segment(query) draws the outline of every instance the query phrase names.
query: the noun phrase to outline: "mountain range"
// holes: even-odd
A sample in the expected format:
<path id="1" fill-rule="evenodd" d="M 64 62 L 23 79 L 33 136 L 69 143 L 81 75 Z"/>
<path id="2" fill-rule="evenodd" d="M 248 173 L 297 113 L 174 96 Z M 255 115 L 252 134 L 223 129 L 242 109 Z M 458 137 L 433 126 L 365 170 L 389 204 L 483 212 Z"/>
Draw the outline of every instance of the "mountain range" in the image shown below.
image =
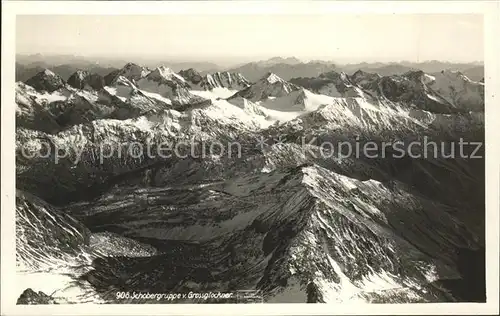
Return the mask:
<path id="1" fill-rule="evenodd" d="M 264 302 L 327 302 L 393 303 L 414 302 L 476 302 L 485 301 L 484 234 L 484 147 L 465 147 L 465 158 L 452 143 L 484 143 L 484 83 L 466 76 L 465 71 L 476 66 L 427 62 L 425 71 L 412 68 L 420 65 L 377 65 L 375 73 L 371 64 L 342 66 L 315 61 L 303 63 L 291 57 L 246 64 L 229 70 L 202 71 L 190 66 L 178 71 L 169 67 L 141 65 L 129 62 L 115 69 L 75 69 L 72 73 L 59 74 L 52 66 L 16 83 L 16 256 L 20 304 L 55 303 L 170 303 L 165 299 L 135 300 L 117 296 L 116 292 L 184 293 L 257 291 Z M 206 144 L 239 144 L 239 155 L 202 155 L 204 145 L 193 148 L 190 155 L 103 154 L 103 148 L 122 148 L 132 144 L 158 149 L 162 143 L 177 144 L 195 139 Z M 342 142 L 354 148 L 371 142 L 383 150 L 374 157 L 363 151 L 356 156 L 324 145 Z M 425 141 L 446 145 L 436 156 L 422 157 L 427 147 L 411 145 Z M 176 303 L 238 302 L 235 296 L 221 300 L 179 298 Z M 405 152 L 421 155 L 394 155 L 397 150 L 386 143 L 399 143 Z M 27 77 L 29 67 L 22 70 L 18 78 Z"/>
<path id="2" fill-rule="evenodd" d="M 437 73 L 443 70 L 458 70 L 472 80 L 479 81 L 484 78 L 484 66 L 481 62 L 461 63 L 455 63 L 436 61 L 429 61 L 417 63 L 413 62 L 390 62 L 384 63 L 380 62 L 368 63 L 342 64 L 331 61 L 313 60 L 305 62 L 293 57 L 274 57 L 266 60 L 227 66 L 223 66 L 208 62 L 201 62 L 157 61 L 149 60 L 141 63 L 151 68 L 155 68 L 162 65 L 166 65 L 175 72 L 192 68 L 204 74 L 220 71 L 225 71 L 241 73 L 247 80 L 256 81 L 269 72 L 275 73 L 285 80 L 300 76 L 313 77 L 329 71 L 345 72 L 351 74 L 358 70 L 385 75 L 402 74 L 411 70 L 421 70 L 430 74 Z M 105 58 L 90 58 L 71 56 L 18 55 L 16 65 L 16 81 L 24 81 L 46 68 L 58 73 L 63 79 L 67 80 L 71 74 L 80 69 L 94 72 L 101 75 L 105 75 L 127 63 L 125 60 Z"/>

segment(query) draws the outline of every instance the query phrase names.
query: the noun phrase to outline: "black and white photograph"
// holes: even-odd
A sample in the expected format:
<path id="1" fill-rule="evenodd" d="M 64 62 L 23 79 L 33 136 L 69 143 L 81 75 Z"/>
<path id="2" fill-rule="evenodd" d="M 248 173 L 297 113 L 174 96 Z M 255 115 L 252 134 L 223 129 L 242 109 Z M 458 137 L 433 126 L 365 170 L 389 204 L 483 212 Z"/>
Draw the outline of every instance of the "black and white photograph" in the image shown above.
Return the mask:
<path id="1" fill-rule="evenodd" d="M 14 157 L 15 193 L 15 283 L 8 286 L 18 305 L 111 304 L 243 304 L 304 303 L 323 304 L 486 303 L 486 179 L 485 84 L 485 24 L 483 14 L 413 13 L 320 13 L 312 14 L 162 14 L 152 15 L 60 14 L 16 15 L 15 24 L 15 99 L 1 107 L 10 107 L 15 125 Z"/>

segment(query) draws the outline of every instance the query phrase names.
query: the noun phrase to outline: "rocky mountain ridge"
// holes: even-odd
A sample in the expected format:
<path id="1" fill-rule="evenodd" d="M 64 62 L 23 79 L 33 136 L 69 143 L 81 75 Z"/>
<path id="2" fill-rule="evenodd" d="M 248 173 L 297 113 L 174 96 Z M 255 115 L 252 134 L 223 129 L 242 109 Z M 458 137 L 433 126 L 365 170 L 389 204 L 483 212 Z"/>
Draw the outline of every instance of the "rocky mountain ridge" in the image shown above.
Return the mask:
<path id="1" fill-rule="evenodd" d="M 357 157 L 334 151 L 325 156 L 324 143 L 348 142 L 353 146 L 367 142 L 400 141 L 407 150 L 411 142 L 426 137 L 435 141 L 484 141 L 484 84 L 472 81 L 459 72 L 443 72 L 439 76 L 418 72 L 385 76 L 358 71 L 351 75 L 331 70 L 315 77 L 300 76 L 288 81 L 271 72 L 252 83 L 239 74 L 220 72 L 205 76 L 192 69 L 177 73 L 163 66 L 153 70 L 131 63 L 103 77 L 104 87 L 87 72 L 76 72 L 67 83 L 51 71 L 43 71 L 24 83 L 16 82 L 16 146 L 18 271 L 28 282 L 44 266 L 55 267 L 48 277 L 67 276 L 45 288 L 26 287 L 49 294 L 52 301 L 64 303 L 90 301 L 126 303 L 111 296 L 118 290 L 165 292 L 261 290 L 265 302 L 435 302 L 480 299 L 462 294 L 476 271 L 464 272 L 463 261 L 480 261 L 484 242 L 484 159 L 394 157 L 394 148 L 383 148 L 384 155 L 371 158 L 364 153 Z M 239 155 L 194 155 L 162 157 L 147 155 L 102 155 L 105 147 L 128 149 L 127 144 L 139 144 L 157 149 L 160 144 L 173 144 L 195 138 L 208 144 L 239 143 Z M 48 156 L 36 156 L 46 144 L 68 154 L 50 152 Z M 36 248 L 31 234 L 50 235 Z M 28 292 L 25 296 L 48 298 Z"/>

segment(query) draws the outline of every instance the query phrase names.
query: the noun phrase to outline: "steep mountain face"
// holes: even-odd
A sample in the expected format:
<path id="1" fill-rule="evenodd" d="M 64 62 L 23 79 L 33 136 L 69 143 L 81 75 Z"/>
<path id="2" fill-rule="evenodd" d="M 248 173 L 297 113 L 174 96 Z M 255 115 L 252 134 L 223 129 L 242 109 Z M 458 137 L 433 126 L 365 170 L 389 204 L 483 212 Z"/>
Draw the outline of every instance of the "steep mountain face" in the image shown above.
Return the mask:
<path id="1" fill-rule="evenodd" d="M 104 77 L 100 76 L 101 75 L 91 73 L 87 71 L 78 70 L 68 78 L 67 83 L 71 86 L 77 89 L 90 89 L 99 90 L 105 87 L 105 82 Z"/>
<path id="2" fill-rule="evenodd" d="M 92 233 L 81 223 L 71 216 L 36 197 L 26 192 L 17 190 L 16 195 L 16 261 L 18 273 L 19 286 L 30 284 L 37 287 L 40 292 L 36 293 L 30 289 L 24 291 L 18 300 L 18 304 L 54 304 L 68 303 L 103 302 L 89 282 L 79 279 L 80 275 L 92 270 L 92 263 L 96 258 L 107 257 L 119 257 L 125 255 L 135 257 L 156 255 L 156 250 L 149 246 L 113 233 Z M 25 290 L 18 287 L 18 291 Z"/>
<path id="3" fill-rule="evenodd" d="M 104 88 L 110 93 L 127 103 L 133 108 L 135 113 L 137 108 L 141 114 L 148 110 L 156 111 L 166 107 L 180 109 L 192 106 L 202 106 L 208 104 L 209 100 L 191 93 L 188 89 L 190 86 L 183 77 L 177 74 L 167 67 L 161 66 L 153 70 L 148 69 L 134 64 L 127 64 L 124 68 L 115 73 L 108 74 L 106 82 L 111 82 Z M 129 109 L 121 109 L 126 114 L 120 114 L 120 117 L 131 117 L 127 113 Z"/>
<path id="4" fill-rule="evenodd" d="M 145 76 L 151 72 L 147 67 L 143 67 L 133 63 L 127 63 L 123 68 L 115 70 L 104 77 L 106 86 L 113 84 L 116 79 L 120 76 L 122 76 L 133 82 L 145 77 Z"/>
<path id="5" fill-rule="evenodd" d="M 439 302 L 484 300 L 484 278 L 479 271 L 484 254 L 484 160 L 459 156 L 458 140 L 484 143 L 484 86 L 452 71 L 436 76 L 415 71 L 399 75 L 383 76 L 358 71 L 351 76 L 331 71 L 316 77 L 298 77 L 289 82 L 271 72 L 225 99 L 218 94 L 235 76 L 203 76 L 191 68 L 178 74 L 164 66 L 151 70 L 131 64 L 105 78 L 104 89 L 80 89 L 66 84 L 50 92 L 22 83 L 16 83 L 16 198 L 17 260 L 23 288 L 18 288 L 21 303 L 73 303 L 82 302 L 131 303 L 172 303 L 165 298 L 136 300 L 116 299 L 116 291 L 180 293 L 217 291 L 260 290 L 265 302 Z M 222 299 L 180 299 L 174 302 L 235 302 L 235 297 Z M 462 153 L 484 156 L 484 149 L 468 145 Z M 347 152 L 369 144 L 378 146 L 373 157 L 372 151 Z M 429 152 L 425 141 L 435 142 L 436 150 Z M 478 293 L 467 293 L 466 288 L 475 289 Z"/>
<path id="6" fill-rule="evenodd" d="M 169 99 L 174 103 L 181 105 L 199 103 L 205 102 L 205 99 L 191 93 L 188 91 L 189 86 L 183 77 L 177 74 L 170 69 L 162 66 L 155 69 L 143 78 L 142 78 L 137 81 L 137 87 L 144 91 L 157 94 L 164 98 Z"/>
<path id="7" fill-rule="evenodd" d="M 274 63 L 274 62 L 264 64 L 257 62 L 253 63 L 250 63 L 237 67 L 229 69 L 228 71 L 234 73 L 240 73 L 251 82 L 256 82 L 268 73 L 274 73 L 285 80 L 289 80 L 297 76 L 298 73 L 305 77 L 316 77 L 323 73 L 336 70 L 337 68 L 334 64 L 321 62 L 297 63 L 290 64 L 285 62 Z"/>
<path id="8" fill-rule="evenodd" d="M 27 80 L 25 83 L 30 86 L 41 92 L 45 91 L 49 93 L 61 88 L 64 87 L 65 83 L 61 77 L 57 75 L 53 72 L 47 69 L 40 72 L 33 77 Z"/>
<path id="9" fill-rule="evenodd" d="M 467 110 L 479 111 L 484 110 L 484 83 L 474 82 L 458 71 L 443 71 L 434 76 L 428 76 L 429 80 L 428 85 L 431 89 L 441 95 L 451 104 L 456 108 L 459 108 Z"/>
<path id="10" fill-rule="evenodd" d="M 373 89 L 373 83 L 378 81 L 381 77 L 378 73 L 369 73 L 361 70 L 357 70 L 352 76 L 350 76 L 351 81 L 353 82 L 362 88 L 370 90 L 371 89 Z"/>
<path id="11" fill-rule="evenodd" d="M 351 74 L 359 70 L 370 73 L 377 73 L 382 76 L 401 75 L 409 71 L 415 71 L 420 70 L 432 75 L 443 70 L 449 71 L 454 70 L 460 71 L 473 81 L 479 81 L 484 75 L 484 65 L 466 64 L 440 62 L 434 61 L 418 63 L 411 63 L 407 62 L 397 63 L 363 63 L 342 65 L 327 61 L 311 61 L 306 63 L 294 58 L 282 58 L 278 57 L 269 59 L 270 60 L 249 63 L 228 69 L 229 72 L 235 72 L 240 73 L 253 83 L 269 72 L 275 73 L 285 80 L 290 80 L 297 77 L 299 73 L 301 77 L 311 78 L 318 77 L 320 74 L 333 71 Z"/>
<path id="12" fill-rule="evenodd" d="M 364 72 L 372 73 L 376 73 L 382 76 L 401 75 L 410 71 L 415 71 L 419 70 L 429 74 L 433 75 L 442 71 L 459 71 L 465 74 L 470 79 L 474 81 L 479 81 L 484 75 L 484 65 L 481 63 L 455 63 L 436 61 L 424 61 L 426 62 L 414 63 L 410 62 L 390 63 L 365 63 L 342 65 L 337 66 L 346 73 L 353 73 L 360 70 Z"/>
<path id="13" fill-rule="evenodd" d="M 243 110 L 225 101 L 213 101 L 212 105 L 181 111 L 163 108 L 153 109 L 142 108 L 142 115 L 130 118 L 94 120 L 90 122 L 73 126 L 53 135 L 24 128 L 18 128 L 16 138 L 18 154 L 17 166 L 20 182 L 18 187 L 34 192 L 46 199 L 53 202 L 59 199 L 64 200 L 73 196 L 86 195 L 93 191 L 92 186 L 96 187 L 98 191 L 107 186 L 107 182 L 127 173 L 142 170 L 162 163 L 163 159 L 156 145 L 164 143 L 165 154 L 173 155 L 172 160 L 176 161 L 173 153 L 174 145 L 183 141 L 187 142 L 193 137 L 205 141 L 208 147 L 211 141 L 230 139 L 236 140 L 242 134 L 249 133 L 259 128 L 261 122 Z M 47 142 L 68 153 L 65 157 L 57 157 L 55 152 L 51 152 L 49 156 L 36 156 L 37 151 L 45 150 Z M 131 148 L 127 147 L 127 143 L 136 143 L 150 150 L 152 156 L 138 156 L 132 153 Z M 101 155 L 106 152 L 107 159 Z M 126 102 L 127 106 L 134 103 Z M 111 149 L 117 150 L 111 153 Z"/>
<path id="14" fill-rule="evenodd" d="M 86 246 L 89 242 L 90 231 L 83 225 L 67 214 L 55 212 L 50 205 L 26 192 L 18 191 L 16 195 L 17 212 L 16 213 L 16 243 L 19 244 L 17 255 L 17 261 L 20 266 L 24 268 L 39 268 L 45 266 L 49 267 L 54 263 L 51 261 L 64 261 L 74 257 L 79 252 L 81 248 Z M 38 244 L 39 238 L 47 242 Z"/>
<path id="15" fill-rule="evenodd" d="M 119 265 L 127 273 L 122 278 L 142 291 L 197 291 L 202 286 L 212 290 L 250 289 L 256 286 L 264 290 L 268 301 L 287 301 L 287 292 L 298 292 L 294 301 L 305 302 L 307 296 L 306 285 L 313 283 L 324 293 L 318 301 L 383 300 L 402 301 L 398 296 L 407 296 L 408 301 L 446 298 L 446 294 L 430 285 L 420 289 L 418 284 L 434 282 L 437 275 L 453 278 L 457 273 L 452 263 L 455 255 L 452 251 L 442 253 L 440 249 L 454 249 L 449 243 L 464 244 L 458 236 L 470 236 L 465 226 L 456 226 L 446 219 L 450 216 L 436 205 L 436 209 L 420 210 L 418 205 L 425 202 L 406 193 L 402 188 L 392 191 L 373 181 L 362 182 L 338 175 L 321 168 L 304 166 L 292 169 L 236 178 L 230 181 L 197 188 L 167 188 L 146 192 L 138 190 L 111 191 L 105 197 L 90 204 L 82 203 L 71 206 L 71 213 L 85 219 L 86 223 L 101 230 L 119 230 L 121 234 L 161 246 L 164 254 L 144 260 L 108 260 L 83 278 L 92 280 L 103 294 L 116 287 L 106 284 Z M 442 214 L 442 232 L 456 237 L 450 241 L 429 230 L 426 212 Z M 420 234 L 428 230 L 428 240 L 413 246 L 404 239 L 404 235 Z M 144 200 L 143 208 L 136 211 L 137 217 L 130 217 L 130 212 L 124 200 Z M 198 273 L 188 277 L 189 283 L 178 278 L 194 267 L 203 267 L 209 274 Z M 200 219 L 187 224 L 178 217 L 193 216 Z M 202 221 L 200 211 L 205 213 L 216 221 Z M 175 249 L 187 255 L 180 261 L 174 254 Z M 407 199 L 415 199 L 415 209 L 408 209 Z M 162 280 L 172 268 L 180 272 Z M 132 277 L 138 273 L 149 276 L 146 280 Z M 196 199 L 185 200 L 194 189 Z M 152 229 L 151 222 L 162 229 Z M 109 217 L 110 207 L 115 215 Z M 161 212 L 166 206 L 169 212 Z M 344 240 L 340 245 L 334 241 Z M 249 270 L 253 273 L 241 273 Z"/>
<path id="16" fill-rule="evenodd" d="M 460 73 L 454 72 L 444 72 L 435 77 L 426 74 L 420 71 L 415 72 L 410 72 L 400 77 L 382 77 L 379 83 L 380 91 L 385 97 L 397 102 L 413 102 L 425 110 L 433 112 L 450 113 L 459 111 L 481 111 L 484 107 L 484 84 L 471 81 Z"/>
<path id="17" fill-rule="evenodd" d="M 49 93 L 47 92 L 41 93 L 37 91 L 32 87 L 19 82 L 16 85 L 16 126 L 51 133 L 56 133 L 66 128 L 80 123 L 89 122 L 93 120 L 113 116 L 116 108 L 119 104 L 109 104 L 100 100 L 95 91 L 91 91 L 75 89 L 68 85 L 63 86 Z"/>
<path id="18" fill-rule="evenodd" d="M 216 71 L 221 71 L 225 68 L 215 63 L 207 62 L 190 61 L 184 62 L 178 62 L 170 60 L 166 60 L 156 63 L 151 63 L 150 67 L 154 68 L 158 66 L 164 65 L 168 65 L 169 68 L 176 72 L 182 71 L 186 69 L 195 69 L 198 71 L 205 73 L 210 73 Z"/>
<path id="19" fill-rule="evenodd" d="M 339 73 L 332 71 L 333 72 L 324 73 L 316 78 L 294 78 L 290 80 L 290 82 L 304 87 L 316 93 L 330 96 L 335 97 L 358 97 L 363 96 L 363 92 L 359 88 L 355 86 L 351 83 L 351 79 L 344 73 Z"/>
<path id="20" fill-rule="evenodd" d="M 225 88 L 233 90 L 240 90 L 245 88 L 249 86 L 250 82 L 244 78 L 241 74 L 237 73 L 222 72 L 218 72 L 211 74 L 202 75 L 194 69 L 190 68 L 191 69 L 179 71 L 179 73 L 184 79 L 188 81 L 191 88 L 197 90 L 212 90 L 218 88 Z"/>
<path id="21" fill-rule="evenodd" d="M 50 133 L 59 130 L 59 124 L 55 121 L 54 117 L 43 108 L 43 103 L 47 102 L 45 98 L 41 95 L 32 87 L 20 82 L 16 82 L 16 93 L 15 97 L 16 103 L 16 127 L 24 127 L 36 130 L 38 130 Z M 56 100 L 66 98 L 61 94 L 53 94 L 53 98 Z"/>
<path id="22" fill-rule="evenodd" d="M 170 60 L 164 60 L 156 62 L 148 62 L 147 66 L 154 68 L 161 65 L 167 65 L 176 72 L 192 68 L 204 73 L 211 73 L 225 70 L 232 71 L 239 68 L 245 69 L 249 73 L 243 73 L 249 80 L 256 81 L 268 72 L 276 73 L 285 80 L 289 80 L 299 74 L 306 77 L 313 77 L 332 70 L 345 72 L 351 74 L 359 70 L 371 73 L 377 73 L 383 76 L 396 75 L 401 75 L 409 71 L 421 70 L 428 74 L 433 75 L 443 70 L 458 70 L 472 80 L 479 82 L 484 76 L 484 65 L 480 63 L 454 63 L 438 61 L 428 61 L 417 63 L 408 62 L 390 63 L 373 62 L 375 63 L 336 64 L 332 61 L 314 60 L 306 63 L 294 57 L 274 57 L 269 59 L 251 63 L 247 63 L 237 67 L 230 67 L 232 70 L 213 63 L 203 62 L 177 62 Z M 24 81 L 47 68 L 58 74 L 66 81 L 77 69 L 83 69 L 104 76 L 122 66 L 126 61 L 111 59 L 92 60 L 88 60 L 82 57 L 68 56 L 16 55 L 16 81 Z"/>
<path id="23" fill-rule="evenodd" d="M 461 71 L 465 76 L 471 80 L 476 82 L 480 82 L 484 77 L 484 65 L 480 65 L 482 66 L 477 66 L 469 68 L 467 68 Z"/>
<path id="24" fill-rule="evenodd" d="M 471 111 L 482 111 L 484 104 L 484 83 L 472 81 L 459 72 L 449 71 L 443 71 L 438 75 L 432 76 L 420 71 L 411 71 L 402 75 L 382 76 L 361 71 L 357 71 L 352 76 L 348 76 L 344 73 L 331 72 L 323 74 L 317 78 L 294 78 L 289 81 L 321 94 L 337 97 L 362 97 L 374 100 L 386 99 L 395 102 L 414 105 L 424 110 L 437 113 L 449 113 Z"/>
<path id="25" fill-rule="evenodd" d="M 64 80 L 68 80 L 70 76 L 80 69 L 84 69 L 89 72 L 97 74 L 101 76 L 105 76 L 111 72 L 116 70 L 116 68 L 104 65 L 97 64 L 88 62 L 83 64 L 78 62 L 72 64 L 48 63 L 24 63 L 20 61 L 16 62 L 15 75 L 15 80 L 24 82 L 34 76 L 38 73 L 45 70 L 45 69 L 49 69 L 53 72 L 57 74 Z"/>
<path id="26" fill-rule="evenodd" d="M 181 76 L 191 84 L 196 85 L 201 85 L 203 80 L 205 79 L 203 75 L 195 69 L 193 68 L 188 68 L 190 69 L 178 71 L 180 76 Z"/>
<path id="27" fill-rule="evenodd" d="M 258 81 L 250 86 L 234 94 L 231 98 L 236 97 L 242 97 L 251 101 L 257 101 L 265 99 L 270 97 L 277 98 L 282 97 L 288 94 L 293 91 L 300 90 L 297 86 L 284 80 L 275 74 L 273 73 L 269 73 L 264 76 Z"/>
<path id="28" fill-rule="evenodd" d="M 179 75 L 173 76 L 162 68 L 152 72 L 150 77 L 139 80 L 142 86 L 132 83 L 143 68 L 130 64 L 119 71 L 126 76 L 121 75 L 114 78 L 111 86 L 101 87 L 102 79 L 99 75 L 94 76 L 88 72 L 76 72 L 70 79 L 66 85 L 61 78 L 49 70 L 45 70 L 28 80 L 26 84 L 20 82 L 16 83 L 16 120 L 17 126 L 49 133 L 55 133 L 75 125 L 86 123 L 100 119 L 116 119 L 123 120 L 141 116 L 146 113 L 152 113 L 169 109 L 182 109 L 192 107 L 200 107 L 210 104 L 210 100 L 191 94 L 187 89 L 187 85 Z"/>
<path id="29" fill-rule="evenodd" d="M 182 87 L 187 88 L 188 86 L 184 78 L 173 71 L 171 69 L 164 66 L 161 66 L 156 68 L 152 71 L 146 76 L 143 78 L 148 80 L 157 82 L 160 86 L 162 84 L 169 85 L 178 85 Z"/>

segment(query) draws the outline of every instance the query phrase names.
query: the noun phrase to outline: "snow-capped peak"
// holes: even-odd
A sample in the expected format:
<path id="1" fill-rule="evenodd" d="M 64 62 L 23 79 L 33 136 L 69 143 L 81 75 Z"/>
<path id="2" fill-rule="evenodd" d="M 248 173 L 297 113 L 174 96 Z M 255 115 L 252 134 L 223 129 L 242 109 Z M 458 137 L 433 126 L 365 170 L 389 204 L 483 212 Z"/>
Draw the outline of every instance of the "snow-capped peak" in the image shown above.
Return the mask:
<path id="1" fill-rule="evenodd" d="M 324 78 L 336 81 L 341 81 L 346 83 L 350 81 L 349 80 L 348 75 L 344 72 L 331 71 L 327 72 L 320 74 L 319 78 Z"/>
<path id="2" fill-rule="evenodd" d="M 210 74 L 202 75 L 194 69 L 190 68 L 191 69 L 179 71 L 179 73 L 189 84 L 191 89 L 196 90 L 212 90 L 218 88 L 225 88 L 233 90 L 241 90 L 247 88 L 251 83 L 243 77 L 240 73 L 224 72 L 217 72 Z"/>
<path id="3" fill-rule="evenodd" d="M 82 80 L 87 76 L 88 72 L 83 70 L 78 70 L 73 74 L 76 76 L 81 80 Z"/>
<path id="4" fill-rule="evenodd" d="M 97 74 L 91 73 L 85 70 L 77 70 L 68 78 L 67 83 L 71 86 L 77 89 L 92 89 L 99 90 L 105 86 L 105 81 L 103 77 Z"/>
<path id="5" fill-rule="evenodd" d="M 179 81 L 183 83 L 185 83 L 185 79 L 181 76 L 176 73 L 171 69 L 167 67 L 163 66 L 160 66 L 156 68 L 149 74 L 148 73 L 148 78 L 155 80 L 162 79 L 177 81 Z"/>
<path id="6" fill-rule="evenodd" d="M 125 65 L 124 65 L 123 69 L 131 69 L 136 68 L 140 68 L 142 67 L 134 63 L 130 62 L 128 63 Z"/>
<path id="7" fill-rule="evenodd" d="M 167 67 L 162 65 L 162 66 L 157 67 L 153 72 L 158 72 L 164 76 L 166 76 L 174 74 L 174 71 Z"/>
<path id="8" fill-rule="evenodd" d="M 362 70 L 358 70 L 350 77 L 351 81 L 361 86 L 362 87 L 367 87 L 369 86 L 376 81 L 382 77 L 377 73 L 372 73 L 366 72 Z"/>
<path id="9" fill-rule="evenodd" d="M 461 72 L 456 70 L 445 70 L 441 71 L 441 73 L 445 77 L 452 81 L 462 81 L 471 82 L 471 80 Z"/>
<path id="10" fill-rule="evenodd" d="M 58 75 L 48 69 L 45 69 L 29 79 L 25 83 L 30 86 L 34 88 L 38 91 L 45 91 L 52 92 L 58 89 L 63 87 L 65 84 L 64 80 Z"/>
<path id="11" fill-rule="evenodd" d="M 43 72 L 44 75 L 49 76 L 56 76 L 56 74 L 50 70 L 49 69 L 45 69 Z"/>
<path id="12" fill-rule="evenodd" d="M 424 73 L 423 80 L 425 84 L 429 84 L 433 83 L 436 79 L 435 77 L 427 74 L 425 74 Z"/>
<path id="13" fill-rule="evenodd" d="M 134 84 L 129 80 L 126 77 L 122 76 L 118 76 L 115 81 L 115 84 L 118 85 L 131 87 L 135 88 Z"/>
<path id="14" fill-rule="evenodd" d="M 16 83 L 16 147 L 24 152 L 16 167 L 19 188 L 28 189 L 41 198 L 16 193 L 18 270 L 34 280 L 23 279 L 23 287 L 51 286 L 43 290 L 55 297 L 77 293 L 78 298 L 90 301 L 94 291 L 108 303 L 115 303 L 112 296 L 104 295 L 125 284 L 135 291 L 183 292 L 218 287 L 220 291 L 230 291 L 235 287 L 258 288 L 267 302 L 335 302 L 361 300 L 379 302 L 448 301 L 456 299 L 441 280 L 480 279 L 463 273 L 457 250 L 482 248 L 481 218 L 474 218 L 468 213 L 481 205 L 479 168 L 467 160 L 419 159 L 383 157 L 394 150 L 382 146 L 382 158 L 358 157 L 359 148 L 340 158 L 346 146 L 334 146 L 368 141 L 399 140 L 403 151 L 410 140 L 420 140 L 428 135 L 435 141 L 483 136 L 484 85 L 437 73 L 431 78 L 418 72 L 377 79 L 376 74 L 360 73 L 357 81 L 341 72 L 328 72 L 323 76 L 282 78 L 271 72 L 248 87 L 240 73 L 220 72 L 201 75 L 193 69 L 177 74 L 165 65 L 150 71 L 131 62 L 108 76 L 115 81 L 102 89 L 86 89 L 94 80 L 89 72 L 78 71 L 65 83 L 51 71 L 39 73 L 28 85 Z M 181 144 L 190 139 L 192 145 L 210 144 L 209 148 L 191 145 L 191 155 L 165 157 L 151 151 L 139 157 L 122 151 L 96 159 L 96 151 L 109 144 L 127 150 L 126 145 L 150 145 Z M 59 157 L 61 162 L 31 156 L 43 148 L 44 143 L 59 148 L 78 148 L 78 156 Z M 41 275 L 68 275 L 67 283 L 42 282 Z M 176 241 L 173 252 L 138 243 L 143 240 L 154 246 Z M 444 111 L 452 106 L 476 109 L 478 113 Z M 173 272 L 171 282 L 165 282 L 164 266 L 166 261 Z M 227 151 L 211 144 L 228 144 Z M 102 233 L 114 233 L 116 237 L 103 237 Z M 211 252 L 213 260 L 206 260 L 207 251 Z M 96 84 L 104 79 L 94 76 Z M 441 177 L 451 172 L 456 176 Z"/>
<path id="15" fill-rule="evenodd" d="M 284 80 L 280 78 L 280 77 L 275 74 L 271 72 L 268 72 L 263 78 L 263 80 L 265 80 L 270 83 L 273 84 L 277 82 L 284 82 Z"/>
<path id="16" fill-rule="evenodd" d="M 273 73 L 269 72 L 260 80 L 254 84 L 245 89 L 241 90 L 230 98 L 240 96 L 254 102 L 265 99 L 270 98 L 268 97 L 275 98 L 282 97 L 288 94 L 293 91 L 299 90 L 299 87 L 292 83 L 286 81 L 281 78 Z"/>
<path id="17" fill-rule="evenodd" d="M 355 72 L 354 72 L 352 76 L 353 78 L 364 77 L 370 74 L 360 69 Z"/>
<path id="18" fill-rule="evenodd" d="M 117 78 L 117 77 L 122 76 L 132 81 L 136 81 L 142 79 L 151 72 L 147 67 L 143 67 L 138 65 L 134 63 L 127 63 L 123 68 L 114 71 L 110 73 L 104 77 L 106 85 L 112 85 Z"/>
<path id="19" fill-rule="evenodd" d="M 151 72 L 148 68 L 140 66 L 134 63 L 127 63 L 122 69 L 119 74 L 122 75 L 129 79 L 132 79 L 137 80 L 145 76 Z"/>
<path id="20" fill-rule="evenodd" d="M 179 73 L 183 78 L 195 84 L 198 84 L 203 78 L 199 72 L 193 68 L 190 68 L 186 70 L 181 70 Z"/>

